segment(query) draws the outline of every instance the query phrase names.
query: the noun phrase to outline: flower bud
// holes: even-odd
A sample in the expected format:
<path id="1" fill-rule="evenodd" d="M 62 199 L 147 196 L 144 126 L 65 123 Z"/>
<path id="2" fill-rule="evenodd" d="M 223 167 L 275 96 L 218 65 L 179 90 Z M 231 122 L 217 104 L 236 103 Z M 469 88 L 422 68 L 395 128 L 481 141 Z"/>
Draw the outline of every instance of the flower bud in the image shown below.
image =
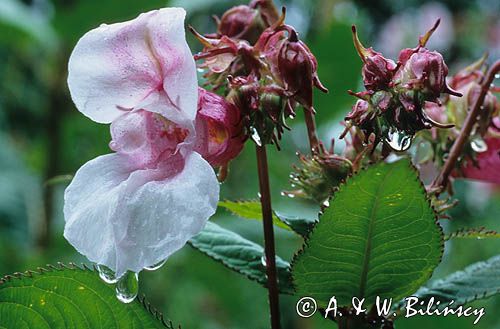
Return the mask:
<path id="1" fill-rule="evenodd" d="M 307 157 L 303 155 L 299 155 L 299 159 L 301 163 L 300 167 L 294 166 L 294 171 L 291 175 L 291 185 L 297 190 L 284 192 L 284 194 L 293 197 L 300 197 L 313 200 L 320 204 L 324 204 L 332 194 L 335 187 L 338 187 L 341 182 L 346 179 L 348 175 L 352 173 L 353 166 L 350 160 L 342 156 L 334 154 L 332 151 L 328 152 L 324 151 L 311 157 Z"/>
<path id="2" fill-rule="evenodd" d="M 246 5 L 240 5 L 230 9 L 221 17 L 218 27 L 218 34 L 232 38 L 242 39 L 254 43 L 259 37 L 262 32 L 269 26 L 263 19 L 259 10 Z"/>
<path id="3" fill-rule="evenodd" d="M 299 40 L 296 31 L 287 25 L 282 27 L 287 30 L 289 34 L 288 38 L 279 44 L 279 50 L 276 54 L 278 59 L 274 62 L 277 64 L 278 79 L 282 81 L 286 91 L 291 97 L 307 109 L 313 110 L 313 86 L 324 92 L 328 91 L 321 83 L 317 74 L 317 60 L 305 43 Z M 271 41 L 275 39 L 270 38 Z"/>
<path id="4" fill-rule="evenodd" d="M 397 83 L 402 85 L 403 88 L 422 91 L 423 95 L 428 95 L 430 101 L 431 100 L 439 97 L 441 93 L 450 92 L 450 88 L 446 84 L 446 77 L 448 73 L 448 68 L 443 59 L 442 55 L 435 51 L 430 51 L 425 48 L 420 48 L 417 52 L 413 53 L 399 70 L 396 74 L 395 79 Z"/>
<path id="5" fill-rule="evenodd" d="M 239 154 L 243 147 L 245 139 L 240 111 L 237 107 L 220 96 L 214 93 L 208 91 L 199 87 L 198 110 L 196 120 L 196 129 L 197 133 L 195 145 L 195 150 L 203 156 L 212 166 L 217 167 L 225 165 Z"/>
<path id="6" fill-rule="evenodd" d="M 361 126 L 367 121 L 371 119 L 370 113 L 372 112 L 371 106 L 370 106 L 369 102 L 368 102 L 364 100 L 358 100 L 354 106 L 353 106 L 351 111 L 349 112 L 345 118 L 345 120 L 351 121 L 357 126 Z"/>
<path id="7" fill-rule="evenodd" d="M 363 62 L 362 73 L 364 84 L 367 90 L 383 90 L 389 87 L 397 65 L 391 60 L 386 58 L 380 53 L 375 51 L 371 48 L 365 48 L 361 43 L 358 37 L 355 26 L 352 26 L 353 38 L 356 49 Z"/>

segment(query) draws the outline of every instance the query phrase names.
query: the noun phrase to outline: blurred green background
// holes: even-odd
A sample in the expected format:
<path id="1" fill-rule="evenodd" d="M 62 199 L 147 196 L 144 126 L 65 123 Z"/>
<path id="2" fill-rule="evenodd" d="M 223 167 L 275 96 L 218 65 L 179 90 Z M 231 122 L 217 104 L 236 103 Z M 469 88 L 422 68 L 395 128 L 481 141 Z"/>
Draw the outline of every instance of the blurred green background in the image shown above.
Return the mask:
<path id="1" fill-rule="evenodd" d="M 70 100 L 65 81 L 67 60 L 74 45 L 82 34 L 104 22 L 111 23 L 134 18 L 141 12 L 164 6 L 182 6 L 188 10 L 188 22 L 201 32 L 214 32 L 212 16 L 244 1 L 224 0 L 0 0 L 0 276 L 60 261 L 87 262 L 62 237 L 64 222 L 62 214 L 63 192 L 70 176 L 85 162 L 109 151 L 109 127 L 90 121 L 77 111 Z M 437 17 L 442 17 L 442 24 L 428 46 L 442 52 L 452 72 L 489 51 L 491 58 L 500 58 L 500 2 L 493 0 L 400 1 L 396 0 L 290 0 L 280 2 L 288 7 L 288 22 L 296 27 L 318 58 L 320 79 L 332 91 L 327 95 L 316 94 L 315 104 L 321 137 L 326 141 L 338 136 L 340 127 L 338 123 L 354 101 L 345 91 L 361 89 L 360 72 L 361 63 L 352 46 L 350 26 L 357 23 L 363 43 L 394 57 L 400 48 L 415 45 L 419 35 L 429 28 Z M 141 274 L 141 292 L 170 319 L 188 329 L 243 328 L 267 328 L 269 323 L 266 291 L 260 286 L 228 270 L 188 246 L 171 258 L 161 270 Z M 451 212 L 453 220 L 441 221 L 447 232 L 455 228 L 484 226 L 500 231 L 500 200 L 498 190 L 472 182 L 457 182 L 455 186 L 460 205 Z M 315 216 L 317 209 L 309 203 L 281 197 L 280 191 L 289 189 L 288 174 L 297 150 L 305 153 L 307 149 L 305 128 L 300 115 L 291 123 L 293 130 L 284 137 L 282 152 L 269 151 L 274 208 L 285 213 Z M 448 244 L 443 262 L 433 276 L 438 278 L 476 261 L 483 260 L 499 253 L 500 242 L 492 240 L 458 240 Z M 249 143 L 242 155 L 232 163 L 229 179 L 222 187 L 222 199 L 255 199 L 257 195 L 256 170 L 253 145 Z M 325 321 L 318 315 L 311 319 L 300 319 L 295 313 L 296 297 L 284 296 L 282 300 L 283 328 L 336 328 L 333 323 Z M 396 322 L 397 328 L 472 328 L 472 319 L 417 317 Z M 221 211 L 212 220 L 231 228 L 250 239 L 261 243 L 260 223 L 241 220 Z M 282 258 L 290 259 L 300 246 L 301 240 L 277 228 L 277 249 Z M 476 328 L 499 328 L 500 297 L 477 304 L 486 306 L 486 315 Z M 200 49 L 192 37 L 187 36 L 194 52 Z"/>

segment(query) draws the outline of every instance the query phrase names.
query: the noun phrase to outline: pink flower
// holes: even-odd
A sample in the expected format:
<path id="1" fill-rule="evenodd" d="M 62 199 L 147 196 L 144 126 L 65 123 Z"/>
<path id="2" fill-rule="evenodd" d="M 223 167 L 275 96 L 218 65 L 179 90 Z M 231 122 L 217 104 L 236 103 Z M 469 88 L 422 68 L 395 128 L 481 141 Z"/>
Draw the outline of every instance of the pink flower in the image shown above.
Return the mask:
<path id="1" fill-rule="evenodd" d="M 197 140 L 195 150 L 199 153 L 214 167 L 224 166 L 241 152 L 246 138 L 243 131 L 243 126 L 240 111 L 236 106 L 226 101 L 223 97 L 203 89 L 199 88 L 198 112 L 196 122 Z"/>
<path id="2" fill-rule="evenodd" d="M 496 184 L 500 184 L 500 138 L 490 137 L 485 139 L 485 142 L 488 148 L 487 151 L 483 152 L 477 154 L 477 166 L 469 162 L 462 170 L 464 177 Z"/>
<path id="3" fill-rule="evenodd" d="M 66 222 L 64 236 L 76 249 L 90 260 L 111 268 L 119 278 L 127 270 L 138 272 L 167 258 L 185 244 L 187 240 L 202 230 L 207 220 L 215 211 L 219 194 L 219 185 L 212 167 L 195 149 L 207 135 L 202 132 L 197 136 L 203 111 L 197 120 L 198 89 L 195 63 L 185 39 L 184 22 L 184 9 L 168 8 L 142 14 L 132 21 L 110 25 L 102 25 L 84 35 L 77 44 L 70 58 L 68 83 L 73 100 L 79 111 L 94 121 L 111 125 L 112 140 L 110 146 L 114 153 L 91 160 L 80 168 L 65 193 L 64 213 Z M 224 157 L 218 152 L 208 152 L 208 162 L 213 158 L 215 163 L 227 162 L 230 157 Z"/>

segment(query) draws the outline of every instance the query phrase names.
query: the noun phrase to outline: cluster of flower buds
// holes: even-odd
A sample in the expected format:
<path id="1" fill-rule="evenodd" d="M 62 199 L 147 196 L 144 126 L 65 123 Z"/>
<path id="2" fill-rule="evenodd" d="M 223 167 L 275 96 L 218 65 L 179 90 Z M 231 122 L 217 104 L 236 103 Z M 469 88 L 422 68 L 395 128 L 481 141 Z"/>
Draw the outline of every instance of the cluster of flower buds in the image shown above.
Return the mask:
<path id="1" fill-rule="evenodd" d="M 433 160 L 436 166 L 440 167 L 450 151 L 451 147 L 458 136 L 470 109 L 474 106 L 481 90 L 481 84 L 485 77 L 486 67 L 486 55 L 478 61 L 458 72 L 450 81 L 450 86 L 461 93 L 463 97 L 449 96 L 441 106 L 428 105 L 426 109 L 428 115 L 437 120 L 446 120 L 454 124 L 454 128 L 446 131 L 435 129 L 422 136 L 432 147 L 427 150 L 427 154 L 421 156 L 422 162 Z M 461 156 L 457 162 L 455 175 L 493 182 L 500 183 L 500 176 L 497 169 L 500 164 L 500 116 L 500 106 L 494 93 L 496 89 L 492 86 L 487 93 L 483 102 L 479 116 L 468 141 L 465 145 Z"/>
<path id="2" fill-rule="evenodd" d="M 254 0 L 247 6 L 237 6 L 226 12 L 218 22 L 217 33 L 203 36 L 190 28 L 204 47 L 194 58 L 203 61 L 199 66 L 206 71 L 205 76 L 207 83 L 215 90 L 222 90 L 227 99 L 240 108 L 246 132 L 257 144 L 274 144 L 278 146 L 278 142 L 287 126 L 285 120 L 289 117 L 294 117 L 296 108 L 300 105 L 313 113 L 313 88 L 317 87 L 324 92 L 328 90 L 321 84 L 317 74 L 318 63 L 310 50 L 299 38 L 293 27 L 285 24 L 285 8 L 279 17 L 271 0 Z"/>
<path id="3" fill-rule="evenodd" d="M 299 154 L 300 166 L 293 166 L 294 171 L 290 176 L 292 186 L 296 190 L 283 192 L 284 195 L 291 197 L 297 197 L 310 199 L 322 205 L 326 205 L 333 192 L 333 189 L 339 186 L 341 182 L 345 180 L 347 176 L 353 173 L 353 164 L 350 160 L 343 156 L 334 154 L 333 141 L 330 150 L 326 150 L 322 144 L 320 144 L 319 151 L 310 157 Z"/>
<path id="4" fill-rule="evenodd" d="M 428 50 L 425 46 L 428 40 L 439 24 L 439 19 L 430 31 L 421 37 L 416 48 L 403 49 L 400 53 L 397 63 L 385 57 L 371 48 L 365 48 L 361 43 L 357 35 L 356 29 L 353 25 L 353 37 L 355 46 L 363 62 L 362 75 L 366 91 L 351 94 L 359 98 L 352 110 L 346 117 L 347 127 L 357 126 L 365 135 L 366 141 L 372 133 L 375 137 L 375 144 L 382 140 L 395 151 L 403 151 L 409 148 L 413 137 L 417 131 L 433 127 L 450 128 L 451 125 L 443 124 L 434 120 L 426 114 L 425 108 L 430 103 L 440 105 L 442 94 L 461 95 L 446 85 L 448 69 L 441 55 L 437 52 Z"/>

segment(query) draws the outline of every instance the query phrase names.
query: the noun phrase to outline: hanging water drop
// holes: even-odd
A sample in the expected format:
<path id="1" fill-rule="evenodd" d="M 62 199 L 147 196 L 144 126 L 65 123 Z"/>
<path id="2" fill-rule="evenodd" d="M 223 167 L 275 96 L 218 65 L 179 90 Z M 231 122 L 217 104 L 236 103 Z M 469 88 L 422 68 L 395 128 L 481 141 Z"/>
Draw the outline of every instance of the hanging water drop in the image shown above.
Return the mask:
<path id="1" fill-rule="evenodd" d="M 97 265 L 96 267 L 98 271 L 99 275 L 100 278 L 105 282 L 109 284 L 115 284 L 118 280 L 115 273 L 109 268 L 103 265 Z"/>
<path id="2" fill-rule="evenodd" d="M 485 141 L 480 137 L 474 137 L 471 141 L 470 143 L 471 147 L 475 152 L 480 153 L 486 152 L 488 149 L 488 147 Z"/>
<path id="3" fill-rule="evenodd" d="M 267 264 L 266 257 L 267 256 L 263 255 L 261 257 L 261 263 L 263 267 L 267 267 Z"/>
<path id="4" fill-rule="evenodd" d="M 283 191 L 279 194 L 281 194 L 281 196 L 283 196 L 291 198 L 295 198 L 295 194 L 293 192 Z"/>
<path id="5" fill-rule="evenodd" d="M 250 127 L 251 133 L 251 138 L 258 146 L 262 146 L 262 142 L 259 134 L 256 128 L 254 127 Z"/>
<path id="6" fill-rule="evenodd" d="M 137 297 L 139 284 L 138 283 L 138 273 L 127 271 L 118 281 L 116 285 L 115 292 L 116 290 L 116 296 L 119 301 L 123 303 L 129 303 L 133 301 Z"/>
<path id="7" fill-rule="evenodd" d="M 163 266 L 166 262 L 167 261 L 166 259 L 164 260 L 159 262 L 151 266 L 145 267 L 144 269 L 148 271 L 153 271 L 157 270 Z"/>
<path id="8" fill-rule="evenodd" d="M 494 77 L 496 78 L 494 79 L 500 79 L 500 74 L 498 73 L 497 74 L 496 73 Z"/>
<path id="9" fill-rule="evenodd" d="M 413 139 L 413 135 L 408 135 L 405 133 L 396 129 L 391 128 L 387 134 L 385 141 L 394 151 L 400 152 L 408 150 L 410 147 Z"/>

